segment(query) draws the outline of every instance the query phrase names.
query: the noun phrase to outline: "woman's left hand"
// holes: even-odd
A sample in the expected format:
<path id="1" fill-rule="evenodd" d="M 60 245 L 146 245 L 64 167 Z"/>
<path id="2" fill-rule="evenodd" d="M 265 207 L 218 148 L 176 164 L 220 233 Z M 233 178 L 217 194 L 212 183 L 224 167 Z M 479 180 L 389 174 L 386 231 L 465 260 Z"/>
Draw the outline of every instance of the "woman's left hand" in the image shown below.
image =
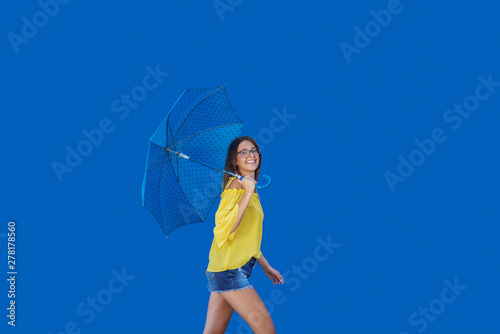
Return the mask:
<path id="1" fill-rule="evenodd" d="M 283 278 L 281 275 L 277 270 L 271 267 L 263 272 L 270 278 L 274 285 L 281 283 L 282 285 L 284 282 Z"/>

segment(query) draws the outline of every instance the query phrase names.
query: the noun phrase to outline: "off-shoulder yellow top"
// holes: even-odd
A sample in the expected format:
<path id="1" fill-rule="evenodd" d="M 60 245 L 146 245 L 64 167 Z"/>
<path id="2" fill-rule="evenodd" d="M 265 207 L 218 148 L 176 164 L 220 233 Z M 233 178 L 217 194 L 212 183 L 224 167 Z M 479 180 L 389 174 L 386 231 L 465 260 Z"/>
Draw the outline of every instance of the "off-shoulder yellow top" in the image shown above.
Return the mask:
<path id="1" fill-rule="evenodd" d="M 243 195 L 245 190 L 233 188 L 229 189 L 227 187 L 235 177 L 230 177 L 224 190 L 221 195 L 221 200 L 217 211 L 215 215 L 215 226 L 213 229 L 214 236 L 209 255 L 209 263 L 206 271 L 217 272 L 229 269 L 235 269 L 242 266 L 249 261 L 252 257 L 259 258 L 263 254 L 260 250 L 262 235 L 262 224 L 264 216 L 259 197 L 257 193 L 253 193 L 250 201 L 247 207 L 239 225 L 235 231 L 231 234 L 230 233 L 235 221 L 239 208 L 238 204 Z"/>

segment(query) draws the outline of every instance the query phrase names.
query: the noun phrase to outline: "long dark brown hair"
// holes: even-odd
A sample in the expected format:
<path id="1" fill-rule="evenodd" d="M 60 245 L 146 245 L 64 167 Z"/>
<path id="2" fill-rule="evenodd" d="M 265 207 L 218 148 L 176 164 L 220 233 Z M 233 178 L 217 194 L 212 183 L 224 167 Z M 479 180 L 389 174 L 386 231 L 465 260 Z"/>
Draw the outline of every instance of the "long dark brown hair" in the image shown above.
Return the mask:
<path id="1" fill-rule="evenodd" d="M 252 137 L 248 136 L 241 136 L 234 139 L 229 146 L 226 159 L 225 168 L 226 171 L 231 172 L 235 174 L 241 175 L 238 167 L 236 163 L 237 159 L 237 151 L 239 144 L 243 141 L 247 140 L 252 142 L 259 151 L 259 163 L 257 168 L 255 171 L 255 180 L 258 181 L 259 174 L 262 162 L 262 153 L 256 141 Z M 222 185 L 222 190 L 224 190 L 231 175 L 224 173 Z"/>

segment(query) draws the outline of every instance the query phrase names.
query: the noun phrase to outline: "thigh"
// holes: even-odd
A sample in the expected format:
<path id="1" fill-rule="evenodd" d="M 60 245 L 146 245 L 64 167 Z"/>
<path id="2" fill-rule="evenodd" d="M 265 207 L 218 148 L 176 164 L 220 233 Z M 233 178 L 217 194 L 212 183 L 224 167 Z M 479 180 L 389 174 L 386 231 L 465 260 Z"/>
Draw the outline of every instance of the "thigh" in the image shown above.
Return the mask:
<path id="1" fill-rule="evenodd" d="M 205 334 L 210 333 L 224 333 L 229 323 L 233 313 L 233 309 L 228 302 L 224 299 L 222 295 L 211 292 L 208 305 L 207 314 L 204 332 Z"/>
<path id="2" fill-rule="evenodd" d="M 274 333 L 275 331 L 274 325 L 270 315 L 265 305 L 256 291 L 253 287 L 245 289 L 223 292 L 221 293 L 225 299 L 238 314 L 247 322 L 254 332 Z"/>

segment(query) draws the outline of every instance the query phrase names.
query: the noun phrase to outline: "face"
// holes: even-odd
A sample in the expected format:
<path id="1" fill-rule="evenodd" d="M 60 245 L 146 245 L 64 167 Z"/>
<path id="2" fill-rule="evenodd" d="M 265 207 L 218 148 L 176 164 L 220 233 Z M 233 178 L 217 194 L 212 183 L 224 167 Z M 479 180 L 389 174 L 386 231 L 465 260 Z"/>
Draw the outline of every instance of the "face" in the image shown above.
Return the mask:
<path id="1" fill-rule="evenodd" d="M 247 157 L 243 157 L 244 153 L 237 154 L 236 162 L 239 168 L 240 172 L 244 172 L 245 171 L 249 173 L 253 173 L 258 168 L 260 156 L 257 154 L 254 155 L 251 151 L 257 149 L 254 143 L 248 140 L 245 140 L 240 143 L 238 147 L 237 152 L 245 151 L 245 149 L 248 153 Z"/>

